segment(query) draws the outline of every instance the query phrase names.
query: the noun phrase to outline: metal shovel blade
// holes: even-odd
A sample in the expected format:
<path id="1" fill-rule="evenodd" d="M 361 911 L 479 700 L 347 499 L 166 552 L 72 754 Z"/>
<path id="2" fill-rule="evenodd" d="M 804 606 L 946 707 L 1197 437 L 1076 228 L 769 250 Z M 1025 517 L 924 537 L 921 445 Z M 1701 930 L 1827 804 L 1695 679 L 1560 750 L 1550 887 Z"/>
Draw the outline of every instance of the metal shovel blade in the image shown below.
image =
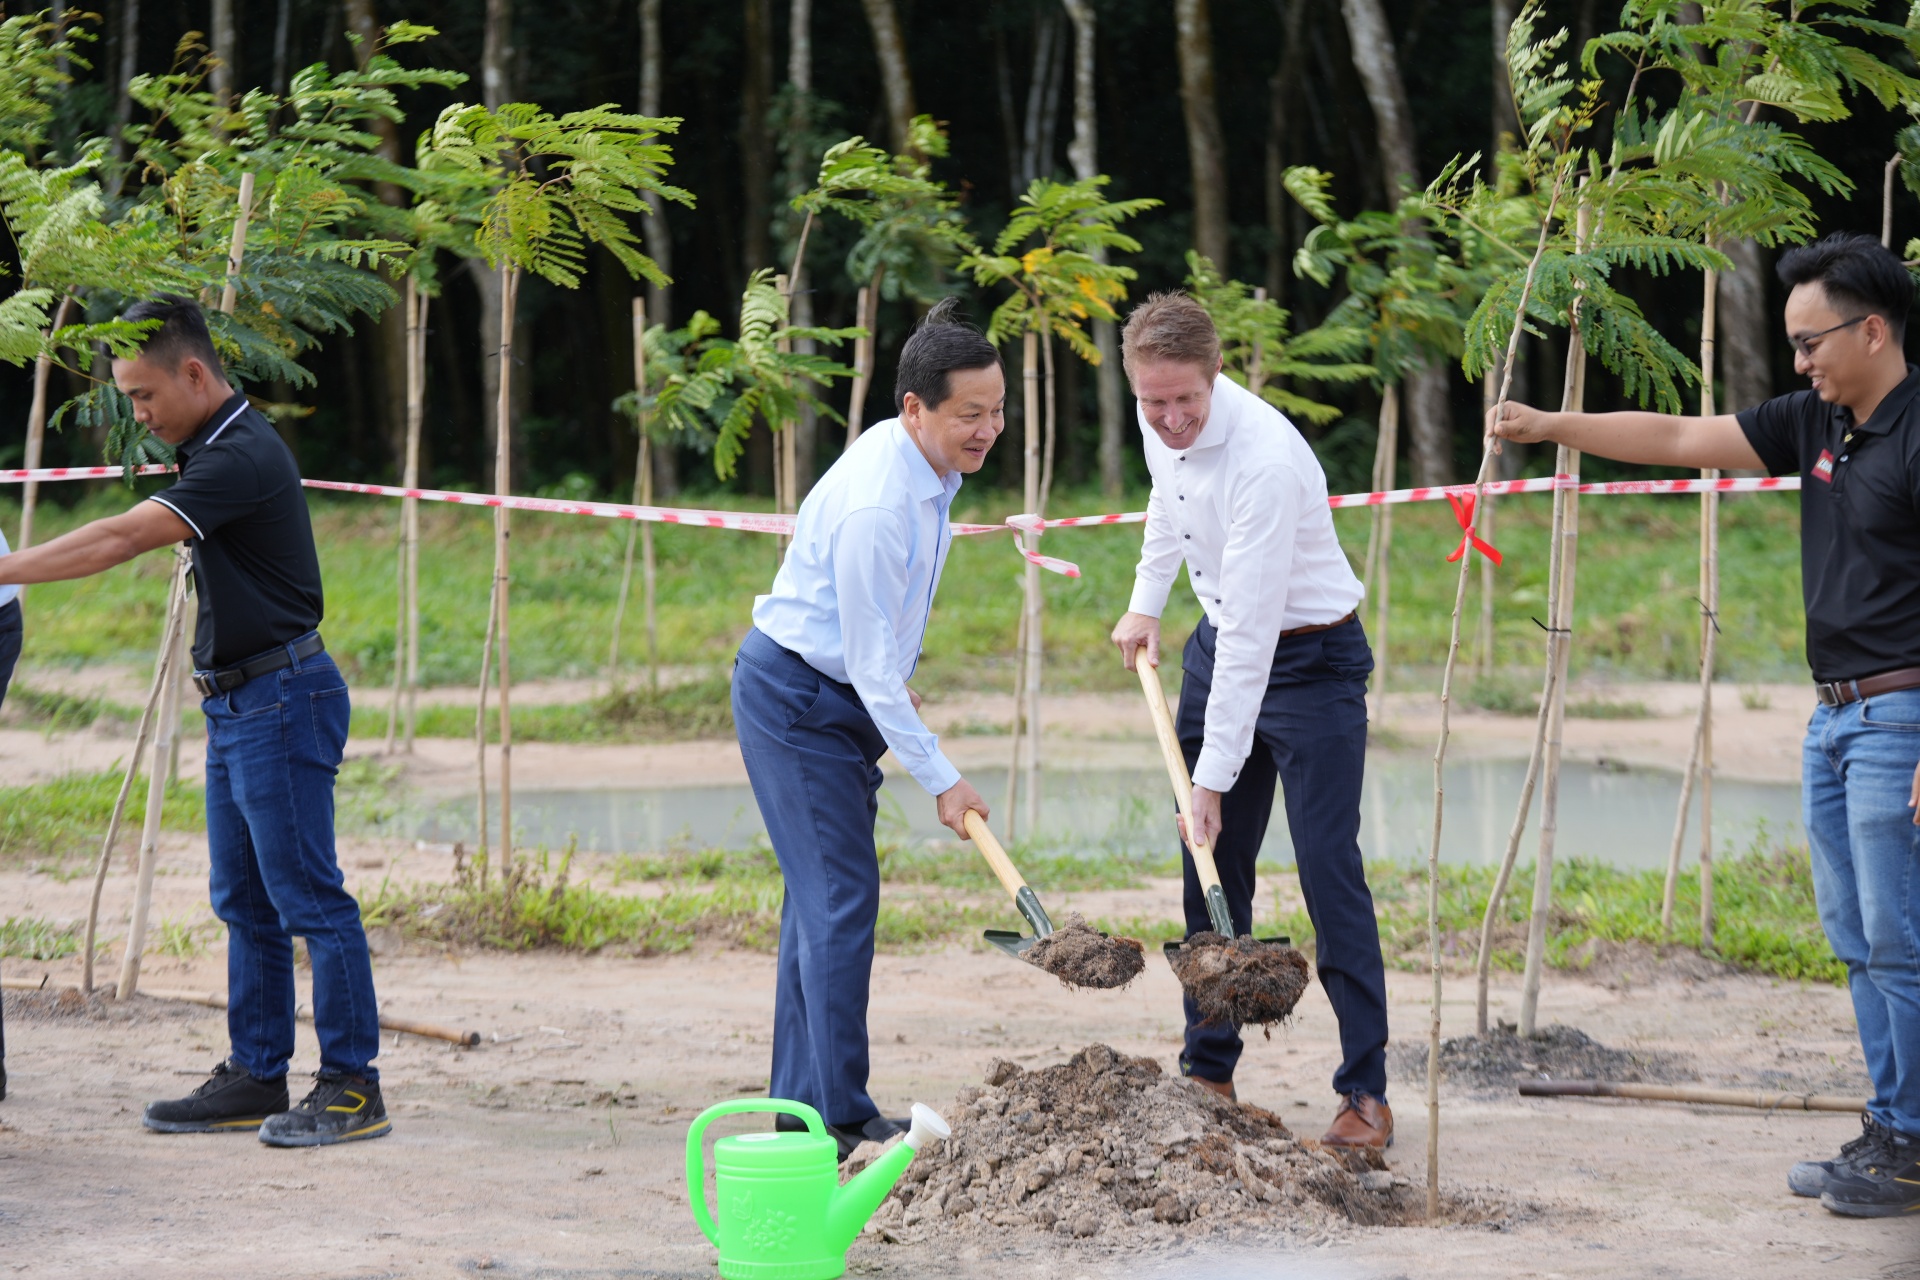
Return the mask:
<path id="1" fill-rule="evenodd" d="M 1016 907 L 1034 930 L 1034 936 L 1026 936 L 1017 932 L 991 929 L 984 931 L 984 937 L 987 942 L 1011 956 L 1020 958 L 1043 937 L 1051 935 L 1054 931 L 1054 926 L 1033 890 L 1022 883 L 1015 896 Z"/>
<path id="2" fill-rule="evenodd" d="M 1024 935 L 1015 931 L 989 929 L 984 931 L 983 937 L 989 944 L 1011 956 L 1021 958 L 1023 954 L 1037 943 L 1037 938 Z"/>

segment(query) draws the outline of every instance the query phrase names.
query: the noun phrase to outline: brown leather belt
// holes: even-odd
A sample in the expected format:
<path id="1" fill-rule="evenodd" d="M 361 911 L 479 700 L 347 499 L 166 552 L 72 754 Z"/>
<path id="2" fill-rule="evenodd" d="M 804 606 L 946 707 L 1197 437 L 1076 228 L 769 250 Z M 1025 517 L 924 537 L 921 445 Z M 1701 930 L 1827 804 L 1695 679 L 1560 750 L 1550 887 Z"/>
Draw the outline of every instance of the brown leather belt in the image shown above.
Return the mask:
<path id="1" fill-rule="evenodd" d="M 1330 623 L 1309 625 L 1283 630 L 1278 633 L 1280 639 L 1306 634 L 1327 631 L 1357 620 L 1357 611 L 1350 611 L 1347 615 Z M 1915 676 L 1920 677 L 1919 671 Z"/>
<path id="2" fill-rule="evenodd" d="M 1920 668 L 1905 668 L 1857 680 L 1814 684 L 1816 696 L 1821 704 L 1831 707 L 1844 705 L 1888 693 L 1920 688 Z"/>

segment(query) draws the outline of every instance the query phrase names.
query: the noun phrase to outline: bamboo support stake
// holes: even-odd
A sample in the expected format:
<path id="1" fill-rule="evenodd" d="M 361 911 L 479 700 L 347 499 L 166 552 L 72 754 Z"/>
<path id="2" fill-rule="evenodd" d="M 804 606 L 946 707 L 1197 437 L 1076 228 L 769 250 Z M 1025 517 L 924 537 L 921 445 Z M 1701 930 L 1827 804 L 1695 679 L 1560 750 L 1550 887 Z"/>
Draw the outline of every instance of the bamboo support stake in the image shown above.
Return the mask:
<path id="1" fill-rule="evenodd" d="M 511 759 L 512 745 L 509 607 L 511 519 L 509 510 L 503 506 L 496 509 L 495 606 L 500 730 L 499 867 L 504 879 L 510 871 L 513 858 Z M 501 341 L 497 415 L 495 485 L 499 497 L 511 496 L 511 435 L 510 392 L 513 326 L 521 275 L 517 267 L 504 270 L 501 307 Z"/>
<path id="2" fill-rule="evenodd" d="M 1039 567 L 1030 561 L 1025 566 L 1024 606 L 1026 618 L 1024 630 L 1026 753 L 1023 772 L 1024 818 L 1029 840 L 1037 837 L 1041 799 L 1040 784 L 1042 637 L 1042 586 Z M 1029 329 L 1023 340 L 1024 509 L 1037 515 L 1040 504 L 1040 372 L 1038 358 L 1039 336 Z M 1038 552 L 1038 532 L 1026 529 L 1021 536 L 1027 551 Z"/>
<path id="3" fill-rule="evenodd" d="M 1519 1082 L 1518 1091 L 1522 1096 L 1545 1097 L 1609 1097 L 1651 1101 L 1667 1101 L 1699 1105 L 1740 1107 L 1772 1111 L 1810 1111 L 1856 1114 L 1866 1111 L 1867 1103 L 1863 1100 L 1816 1094 L 1768 1093 L 1694 1086 L 1669 1086 L 1598 1081 L 1560 1081 L 1528 1080 Z"/>
<path id="4" fill-rule="evenodd" d="M 1023 603 L 1016 625 L 1011 752 L 1003 806 L 1004 842 L 1010 845 L 1015 841 L 1019 828 L 1016 817 L 1021 763 L 1022 735 L 1025 708 L 1026 666 L 1024 657 L 1027 616 Z"/>
<path id="5" fill-rule="evenodd" d="M 487 625 L 483 641 L 482 663 L 476 702 L 475 735 L 477 766 L 476 789 L 476 850 L 481 869 L 481 886 L 485 887 L 490 861 L 488 856 L 490 819 L 486 761 L 486 723 L 487 699 L 499 611 L 497 601 L 498 582 L 496 578 L 490 588 L 487 616 Z"/>
<path id="6" fill-rule="evenodd" d="M 1429 1021 L 1427 1083 L 1428 1138 L 1427 1147 L 1427 1213 L 1430 1221 L 1439 1217 L 1440 1115 L 1439 1092 L 1443 978 L 1439 933 L 1438 859 L 1444 820 L 1444 765 L 1449 738 L 1452 683 L 1461 644 L 1461 622 L 1473 552 L 1468 538 L 1464 542 L 1451 617 L 1449 646 L 1442 679 L 1440 728 L 1433 760 L 1434 812 L 1428 856 L 1428 935 L 1432 990 Z M 1495 405 L 1495 419 L 1511 393 L 1512 371 L 1536 275 L 1550 237 L 1554 218 L 1567 174 L 1566 164 L 1558 164 L 1534 253 L 1529 263 L 1516 306 L 1516 318 L 1509 337 L 1501 390 Z M 1474 483 L 1476 509 L 1493 466 L 1495 440 L 1488 426 Z"/>
<path id="7" fill-rule="evenodd" d="M 240 178 L 237 200 L 237 215 L 231 237 L 227 268 L 228 272 L 221 299 L 219 310 L 229 315 L 233 313 L 237 299 L 237 281 L 244 257 L 246 239 L 254 193 L 255 177 L 252 172 L 244 172 Z"/>
<path id="8" fill-rule="evenodd" d="M 166 760 L 179 720 L 178 682 L 175 676 L 182 659 L 184 626 L 186 573 L 190 563 L 186 552 L 177 549 L 175 553 L 182 563 L 174 576 L 168 623 L 164 631 L 160 695 L 156 716 L 146 809 L 139 852 L 135 895 L 116 993 L 117 999 L 126 999 L 137 990 L 139 970 L 148 923 L 166 790 Z"/>
<path id="9" fill-rule="evenodd" d="M 478 1032 L 457 1030 L 415 1020 L 380 1014 L 377 1022 L 381 1029 L 415 1035 L 424 1038 L 436 1039 L 467 1047 L 478 1046 L 481 1038 Z M 203 992 L 174 989 L 149 989 L 145 994 L 151 998 L 224 1009 L 228 1007 L 228 998 L 224 992 L 214 991 Z M 313 1016 L 311 1007 L 299 1003 L 296 1007 L 296 1019 L 311 1023 Z"/>
<path id="10" fill-rule="evenodd" d="M 418 500 L 412 497 L 401 498 L 399 552 L 396 568 L 396 634 L 393 688 L 385 745 L 385 753 L 392 754 L 403 722 L 405 751 L 413 750 L 418 673 L 417 603 Z M 423 338 L 427 301 L 413 276 L 407 277 L 403 301 L 407 341 L 407 429 L 402 481 L 404 489 L 418 487 L 420 442 L 423 419 L 424 377 Z"/>
<path id="11" fill-rule="evenodd" d="M 99 916 L 105 882 L 132 788 L 157 720 L 169 672 L 167 661 L 184 618 L 184 594 L 170 589 L 168 610 L 156 659 L 154 675 L 112 813 L 96 867 L 83 941 L 83 993 L 92 993 Z M 185 575 L 187 564 L 177 566 L 176 573 Z"/>
<path id="12" fill-rule="evenodd" d="M 1364 588 L 1367 596 L 1374 601 L 1375 624 L 1371 636 L 1375 662 L 1373 684 L 1376 719 L 1386 720 L 1389 678 L 1390 568 L 1392 537 L 1392 505 L 1380 504 L 1373 507 Z M 1393 489 L 1397 468 L 1397 445 L 1400 400 L 1398 383 L 1388 383 L 1383 387 L 1378 423 L 1375 459 L 1371 479 L 1375 492 Z"/>
<path id="13" fill-rule="evenodd" d="M 634 521 L 629 524 L 622 579 L 614 617 L 608 667 L 608 687 L 616 685 L 623 620 L 630 593 L 636 541 L 642 544 L 644 624 L 647 642 L 649 687 L 658 690 L 656 603 L 656 562 L 651 522 Z M 638 444 L 632 499 L 636 505 L 651 506 L 653 498 L 651 448 L 645 405 L 646 381 L 645 334 L 647 323 L 644 297 L 632 299 L 633 348 Z"/>

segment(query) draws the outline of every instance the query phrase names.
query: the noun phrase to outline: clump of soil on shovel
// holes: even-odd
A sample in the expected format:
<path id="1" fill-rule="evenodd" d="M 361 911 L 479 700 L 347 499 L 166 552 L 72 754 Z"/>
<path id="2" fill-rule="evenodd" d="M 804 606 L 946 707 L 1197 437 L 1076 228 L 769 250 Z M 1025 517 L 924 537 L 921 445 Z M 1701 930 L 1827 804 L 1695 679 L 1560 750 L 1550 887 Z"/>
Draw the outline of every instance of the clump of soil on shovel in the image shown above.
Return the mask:
<path id="1" fill-rule="evenodd" d="M 995 1240 L 1014 1230 L 1089 1241 L 1098 1248 L 1135 1248 L 1240 1230 L 1320 1236 L 1349 1224 L 1384 1225 L 1417 1220 L 1424 1214 L 1424 1192 L 1387 1170 L 1378 1152 L 1336 1152 L 1299 1141 L 1277 1116 L 1260 1108 L 1234 1103 L 1163 1072 L 1153 1059 L 1129 1057 L 1096 1043 L 1059 1065 L 1030 1071 L 1002 1059 L 988 1068 L 985 1087 L 964 1087 L 949 1111 L 953 1137 L 915 1159 L 873 1220 L 872 1231 L 890 1242 Z"/>
<path id="2" fill-rule="evenodd" d="M 1077 914 L 1069 914 L 1065 924 L 1050 935 L 1039 940 L 1023 954 L 1023 958 L 1072 987 L 1111 989 L 1124 987 L 1144 970 L 1145 964 L 1142 944 L 1134 939 L 1106 935 L 1092 928 Z"/>
<path id="3" fill-rule="evenodd" d="M 1209 930 L 1191 935 L 1183 945 L 1168 954 L 1174 972 L 1206 1021 L 1261 1025 L 1280 1022 L 1290 1016 L 1311 979 L 1307 959 L 1289 944 L 1259 941 L 1250 936 L 1229 939 Z"/>

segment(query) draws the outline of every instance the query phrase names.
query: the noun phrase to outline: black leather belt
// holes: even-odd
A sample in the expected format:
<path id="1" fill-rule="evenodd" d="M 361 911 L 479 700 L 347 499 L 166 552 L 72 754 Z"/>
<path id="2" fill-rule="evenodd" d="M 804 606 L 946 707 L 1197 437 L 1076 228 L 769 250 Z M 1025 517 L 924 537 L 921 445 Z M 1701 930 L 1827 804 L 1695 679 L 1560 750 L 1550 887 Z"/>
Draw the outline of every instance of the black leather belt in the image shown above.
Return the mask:
<path id="1" fill-rule="evenodd" d="M 1857 680 L 1821 683 L 1815 683 L 1816 697 L 1821 704 L 1831 707 L 1839 706 L 1881 695 L 1920 687 L 1920 668 L 1905 668 Z"/>
<path id="2" fill-rule="evenodd" d="M 197 671 L 192 675 L 193 682 L 203 697 L 212 697 L 231 690 L 253 679 L 289 667 L 295 660 L 303 660 L 325 651 L 322 637 L 316 632 L 288 646 L 282 646 L 237 664 L 210 671 Z"/>

